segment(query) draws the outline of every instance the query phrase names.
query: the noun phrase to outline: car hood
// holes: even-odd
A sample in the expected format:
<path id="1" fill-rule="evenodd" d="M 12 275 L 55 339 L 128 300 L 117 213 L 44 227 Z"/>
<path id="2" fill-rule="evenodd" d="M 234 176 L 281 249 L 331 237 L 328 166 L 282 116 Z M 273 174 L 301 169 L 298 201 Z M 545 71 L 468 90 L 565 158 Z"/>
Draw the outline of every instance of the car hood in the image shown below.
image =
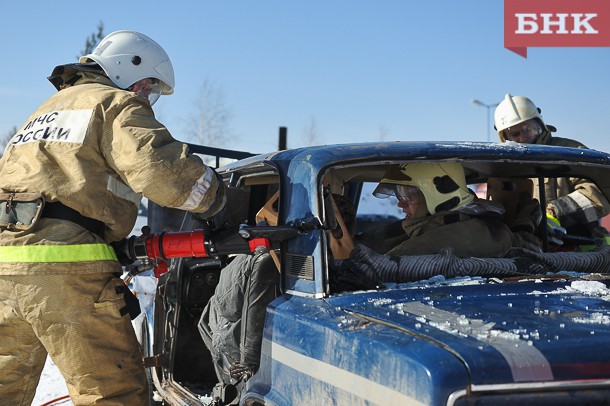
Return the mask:
<path id="1" fill-rule="evenodd" d="M 334 307 L 350 313 L 369 322 L 382 324 L 392 328 L 399 334 L 409 334 L 434 343 L 450 352 L 462 362 L 469 372 L 471 384 L 479 384 L 586 379 L 610 379 L 610 291 L 603 282 L 581 280 L 529 281 L 505 283 L 467 278 L 465 280 L 443 281 L 433 284 L 394 285 L 383 291 L 358 292 L 331 297 L 327 301 Z"/>

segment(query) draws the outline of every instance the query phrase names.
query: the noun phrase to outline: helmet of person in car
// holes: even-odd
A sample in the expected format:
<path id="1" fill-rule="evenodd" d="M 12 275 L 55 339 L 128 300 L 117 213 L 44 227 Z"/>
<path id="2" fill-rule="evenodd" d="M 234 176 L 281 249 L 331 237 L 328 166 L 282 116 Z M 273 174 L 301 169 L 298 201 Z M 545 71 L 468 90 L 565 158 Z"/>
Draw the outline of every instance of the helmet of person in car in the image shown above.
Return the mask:
<path id="1" fill-rule="evenodd" d="M 441 211 L 455 210 L 474 200 L 474 196 L 467 187 L 463 167 L 459 162 L 443 162 L 429 163 L 410 163 L 392 166 L 385 173 L 373 193 L 375 197 L 384 198 L 394 196 L 399 199 L 406 198 L 417 189 L 423 193 L 429 214 L 434 214 Z"/>
<path id="2" fill-rule="evenodd" d="M 84 63 L 91 60 L 97 63 L 104 71 L 110 80 L 121 89 L 128 89 L 135 91 L 151 100 L 152 105 L 161 94 L 168 95 L 173 94 L 175 83 L 173 66 L 166 52 L 159 44 L 149 37 L 138 32 L 122 30 L 114 32 L 108 35 L 95 47 L 91 53 L 80 57 L 79 62 Z M 130 89 L 135 84 L 146 79 L 150 80 L 145 83 L 139 83 L 137 90 Z"/>
<path id="3" fill-rule="evenodd" d="M 542 118 L 541 111 L 529 98 L 521 96 L 513 96 L 507 93 L 502 101 L 497 106 L 494 113 L 494 127 L 498 133 L 499 137 L 502 142 L 506 141 L 504 130 L 535 118 L 543 129 L 549 130 L 544 122 Z"/>

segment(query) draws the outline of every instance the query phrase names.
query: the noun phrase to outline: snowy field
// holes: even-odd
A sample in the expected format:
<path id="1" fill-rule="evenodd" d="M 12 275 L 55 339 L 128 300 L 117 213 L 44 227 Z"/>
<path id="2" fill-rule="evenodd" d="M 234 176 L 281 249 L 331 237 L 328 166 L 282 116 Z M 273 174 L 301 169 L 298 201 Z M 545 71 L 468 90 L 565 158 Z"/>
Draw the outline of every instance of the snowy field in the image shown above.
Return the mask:
<path id="1" fill-rule="evenodd" d="M 48 357 L 47 361 L 41 375 L 40 380 L 32 406 L 40 406 L 59 398 L 68 395 L 68 390 L 65 381 L 55 365 Z M 74 404 L 68 399 L 52 403 L 52 405 L 60 405 L 65 406 Z"/>

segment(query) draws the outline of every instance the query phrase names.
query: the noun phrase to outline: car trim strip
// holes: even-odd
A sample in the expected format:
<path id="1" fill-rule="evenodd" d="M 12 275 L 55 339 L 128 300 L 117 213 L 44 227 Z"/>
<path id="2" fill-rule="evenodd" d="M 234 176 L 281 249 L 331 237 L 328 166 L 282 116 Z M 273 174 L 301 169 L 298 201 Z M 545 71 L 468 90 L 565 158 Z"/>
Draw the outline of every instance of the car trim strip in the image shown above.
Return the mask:
<path id="1" fill-rule="evenodd" d="M 304 355 L 289 349 L 279 344 L 272 342 L 267 342 L 271 347 L 271 356 L 273 360 L 283 364 L 301 373 L 323 382 L 334 386 L 342 390 L 375 404 L 405 404 L 417 406 L 424 404 L 409 396 L 396 391 L 391 388 L 365 378 L 327 363 Z M 268 347 L 263 344 L 263 348 Z"/>

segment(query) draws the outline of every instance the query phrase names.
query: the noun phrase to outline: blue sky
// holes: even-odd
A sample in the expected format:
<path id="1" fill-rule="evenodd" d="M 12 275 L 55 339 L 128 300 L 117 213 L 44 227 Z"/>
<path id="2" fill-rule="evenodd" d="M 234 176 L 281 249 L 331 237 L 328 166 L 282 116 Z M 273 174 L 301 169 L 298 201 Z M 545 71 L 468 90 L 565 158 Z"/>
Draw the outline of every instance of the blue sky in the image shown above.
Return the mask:
<path id="1" fill-rule="evenodd" d="M 75 61 L 87 38 L 103 20 L 106 33 L 121 29 L 132 29 L 149 35 L 165 48 L 173 62 L 176 76 L 176 94 L 163 98 L 154 106 L 158 117 L 178 140 L 187 140 L 189 118 L 196 113 L 195 103 L 205 80 L 222 89 L 225 105 L 230 114 L 231 141 L 225 146 L 252 152 L 267 152 L 277 148 L 278 126 L 288 126 L 288 147 L 298 147 L 307 144 L 306 129 L 315 121 L 319 143 L 386 140 L 487 140 L 487 109 L 471 104 L 473 98 L 489 104 L 499 102 L 505 93 L 528 96 L 541 107 L 545 121 L 558 127 L 557 135 L 577 139 L 593 149 L 610 150 L 607 141 L 610 107 L 610 48 L 529 48 L 527 60 L 503 48 L 503 2 L 499 0 L 435 0 L 423 1 L 395 0 L 341 0 L 175 1 L 109 1 L 80 3 L 76 6 L 60 6 L 45 2 L 9 2 L 3 6 L 3 21 L 0 27 L 2 42 L 2 62 L 0 66 L 0 135 L 7 133 L 14 126 L 20 126 L 38 105 L 55 91 L 46 78 L 55 65 Z M 491 128 L 491 140 L 497 140 Z"/>

